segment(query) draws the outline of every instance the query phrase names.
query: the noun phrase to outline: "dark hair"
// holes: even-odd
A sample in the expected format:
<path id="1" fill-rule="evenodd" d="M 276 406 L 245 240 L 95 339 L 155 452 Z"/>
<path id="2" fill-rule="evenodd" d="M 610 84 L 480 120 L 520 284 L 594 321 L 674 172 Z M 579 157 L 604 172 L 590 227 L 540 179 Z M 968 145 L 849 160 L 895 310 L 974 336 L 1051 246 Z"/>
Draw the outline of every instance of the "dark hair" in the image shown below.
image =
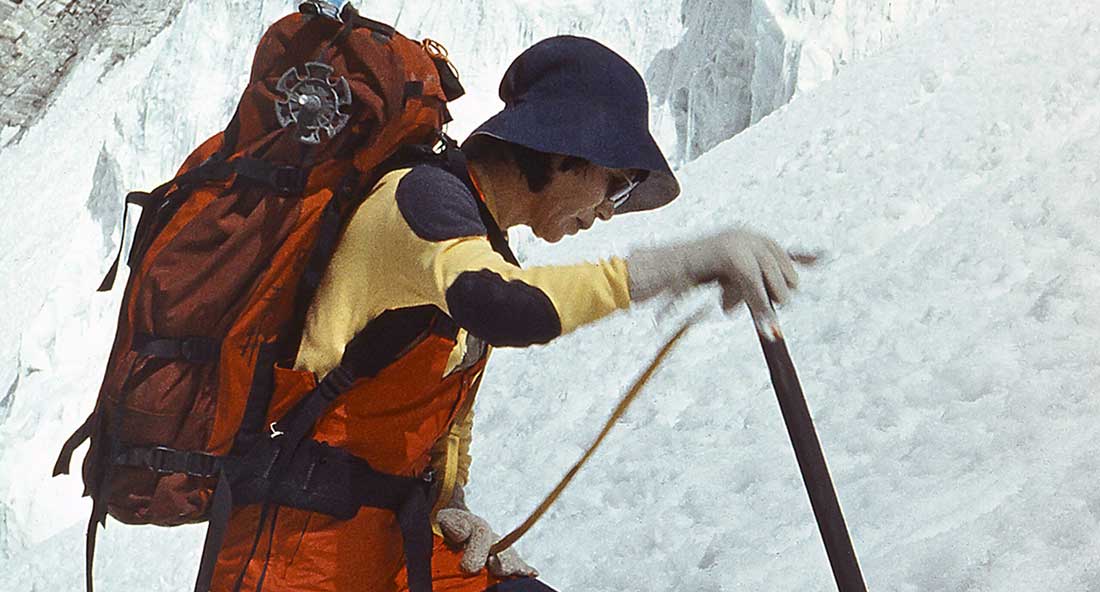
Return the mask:
<path id="1" fill-rule="evenodd" d="M 517 166 L 533 193 L 539 193 L 549 185 L 554 174 L 552 162 L 556 154 L 543 152 L 520 145 L 484 135 L 478 135 L 465 142 L 462 146 L 462 151 L 468 160 L 484 162 L 509 162 Z M 586 166 L 590 163 L 586 159 L 567 155 L 560 155 L 564 157 L 557 170 L 564 172 Z"/>

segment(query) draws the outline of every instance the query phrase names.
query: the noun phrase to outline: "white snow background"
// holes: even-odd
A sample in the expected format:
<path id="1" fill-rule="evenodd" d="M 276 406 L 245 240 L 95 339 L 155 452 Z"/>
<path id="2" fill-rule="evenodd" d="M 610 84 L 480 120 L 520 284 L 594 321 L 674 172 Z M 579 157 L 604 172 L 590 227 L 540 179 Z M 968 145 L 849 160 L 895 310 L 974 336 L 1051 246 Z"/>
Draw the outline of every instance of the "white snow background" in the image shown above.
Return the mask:
<path id="1" fill-rule="evenodd" d="M 780 314 L 871 591 L 1100 590 L 1100 534 L 1098 361 L 1100 258 L 1100 7 L 1074 1 L 973 0 L 941 9 L 890 49 L 863 59 L 680 170 L 685 196 L 664 210 L 618 218 L 559 245 L 543 246 L 521 231 L 515 239 L 528 265 L 626 253 L 637 244 L 665 243 L 733 224 L 748 224 L 790 245 L 827 252 L 820 266 L 802 271 L 803 290 Z M 0 591 L 77 590 L 82 588 L 84 523 L 88 509 L 77 478 L 48 479 L 56 449 L 90 410 L 111 336 L 119 294 L 92 296 L 110 250 L 86 203 L 97 191 L 156 186 L 196 142 L 224 125 L 251 60 L 249 45 L 287 5 L 233 0 L 190 3 L 173 26 L 137 55 L 115 66 L 100 58 L 81 65 L 52 110 L 19 144 L 0 153 L 0 176 L 6 185 L 0 263 L 9 281 L 0 310 L 3 384 L 12 385 L 0 409 Z M 562 592 L 585 590 L 832 590 L 829 569 L 751 325 L 743 312 L 728 319 L 714 311 L 687 336 L 601 451 L 519 549 Z M 661 302 L 618 315 L 542 348 L 496 352 L 478 403 L 470 502 L 502 532 L 521 522 L 594 437 L 624 388 L 684 315 L 718 297 L 706 290 L 670 307 Z M 567 5 L 590 19 L 500 37 L 502 60 L 476 65 L 466 83 L 484 82 L 461 117 L 474 121 L 496 109 L 490 98 L 504 64 L 528 42 L 560 29 L 600 36 L 639 64 L 675 40 L 675 2 L 653 12 L 577 1 Z M 112 523 L 99 541 L 98 590 L 189 590 L 203 528 L 134 528 Z M 463 13 L 468 31 L 498 13 L 479 3 Z M 505 14 L 548 19 L 550 3 Z M 449 43 L 459 63 L 463 41 Z"/>

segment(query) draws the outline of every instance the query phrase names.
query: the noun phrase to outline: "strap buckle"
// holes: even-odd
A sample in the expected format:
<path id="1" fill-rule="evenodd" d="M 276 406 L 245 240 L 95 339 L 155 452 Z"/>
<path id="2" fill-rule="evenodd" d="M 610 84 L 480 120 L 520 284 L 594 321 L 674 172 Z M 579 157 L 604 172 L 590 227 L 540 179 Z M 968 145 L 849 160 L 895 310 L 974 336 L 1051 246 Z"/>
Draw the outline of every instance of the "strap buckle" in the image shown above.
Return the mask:
<path id="1" fill-rule="evenodd" d="M 211 477 L 217 474 L 219 467 L 219 458 L 213 455 L 196 451 L 182 451 L 159 445 L 142 450 L 138 449 L 122 457 L 122 464 L 129 466 L 141 466 L 162 475 L 179 473 L 199 477 Z M 125 460 L 128 455 L 133 461 Z"/>
<path id="2" fill-rule="evenodd" d="M 165 446 L 156 446 L 148 449 L 148 467 L 159 474 L 170 474 L 176 472 L 169 464 L 169 460 L 174 450 Z"/>
<path id="3" fill-rule="evenodd" d="M 279 166 L 273 168 L 269 182 L 272 187 L 278 191 L 284 193 L 299 193 L 304 190 L 308 177 L 307 172 L 301 168 L 290 166 Z"/>
<path id="4" fill-rule="evenodd" d="M 184 360 L 191 361 L 205 361 L 215 357 L 215 355 L 212 348 L 208 346 L 208 341 L 202 338 L 192 338 L 182 339 L 179 344 L 180 355 Z"/>

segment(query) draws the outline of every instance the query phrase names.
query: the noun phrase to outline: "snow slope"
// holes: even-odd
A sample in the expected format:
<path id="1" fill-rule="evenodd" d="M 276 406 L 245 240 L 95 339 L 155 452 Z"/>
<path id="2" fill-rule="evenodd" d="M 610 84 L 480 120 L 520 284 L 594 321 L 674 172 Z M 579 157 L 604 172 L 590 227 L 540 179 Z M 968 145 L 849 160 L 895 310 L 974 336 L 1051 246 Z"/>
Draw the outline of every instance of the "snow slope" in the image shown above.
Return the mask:
<path id="1" fill-rule="evenodd" d="M 683 169 L 685 197 L 663 212 L 615 221 L 538 260 L 556 260 L 685 236 L 739 221 L 749 223 L 790 243 L 827 250 L 825 263 L 804 273 L 801 297 L 781 314 L 871 590 L 1100 590 L 1100 495 L 1095 486 L 1100 410 L 1100 302 L 1100 258 L 1098 182 L 1100 151 L 1100 9 L 1090 3 L 975 0 L 964 10 L 944 11 L 899 47 L 851 68 Z M 728 322 L 718 316 L 689 335 L 603 452 L 522 546 L 554 583 L 571 590 L 830 590 L 832 581 L 753 334 L 745 315 Z M 495 524 L 515 525 L 578 453 L 544 444 L 563 439 L 578 447 L 595 433 L 621 388 L 674 325 L 639 310 L 538 351 L 501 353 L 496 367 L 523 368 L 494 376 L 481 400 L 475 471 L 486 489 L 474 488 L 473 506 L 492 509 Z"/>
<path id="2" fill-rule="evenodd" d="M 551 248 L 519 235 L 522 253 L 529 263 L 577 260 L 745 221 L 793 245 L 827 250 L 824 263 L 804 272 L 801 296 L 781 314 L 871 590 L 1100 590 L 1096 469 L 1098 356 L 1100 255 L 1097 161 L 1100 147 L 1100 10 L 1084 3 L 974 0 L 964 9 L 943 10 L 900 46 L 854 66 L 682 169 L 685 197 L 663 211 L 623 217 Z M 591 465 L 519 548 L 560 590 L 830 590 L 829 572 L 751 328 L 743 314 L 728 320 L 715 312 L 689 335 Z M 138 113 L 109 120 L 96 112 L 51 113 L 18 150 L 54 146 L 52 168 L 20 170 L 12 162 L 40 162 L 32 152 L 0 152 L 5 180 L 44 192 L 11 194 L 7 211 L 35 212 L 47 194 L 51 213 L 41 241 L 9 242 L 2 262 L 15 282 L 5 296 L 6 327 L 32 316 L 23 348 L 4 347 L 21 358 L 0 384 L 14 381 L 15 403 L 1 404 L 0 490 L 9 509 L 0 590 L 77 590 L 81 584 L 84 501 L 75 480 L 41 480 L 60 440 L 86 413 L 109 334 L 114 303 L 76 292 L 75 285 L 94 286 L 102 269 L 101 230 L 83 207 L 94 184 L 140 186 L 163 176 L 184 149 L 211 130 L 194 129 L 201 108 L 218 110 L 200 95 L 227 82 L 217 67 L 159 83 L 194 89 L 195 103 L 174 108 L 134 73 L 171 66 L 173 35 L 208 35 L 225 72 L 235 72 L 216 31 L 183 14 L 184 31 L 174 28 L 117 71 L 83 69 L 69 93 L 132 88 L 118 103 L 147 102 L 160 127 L 149 130 Z M 497 351 L 479 403 L 470 502 L 503 531 L 522 520 L 595 435 L 620 391 L 682 316 L 716 297 L 707 291 L 679 304 L 646 306 L 531 351 Z M 99 590 L 183 590 L 194 573 L 202 530 L 112 527 L 100 539 Z M 78 128 L 96 155 L 104 140 L 128 166 L 113 174 L 64 141 Z M 218 18 L 237 19 L 254 5 L 229 1 Z M 39 271 L 40 251 L 56 255 L 48 275 Z M 19 218 L 8 216 L 5 237 L 20 237 Z M 273 18 L 282 9 L 272 1 L 256 21 Z M 106 105 L 112 96 L 90 94 L 88 105 Z"/>

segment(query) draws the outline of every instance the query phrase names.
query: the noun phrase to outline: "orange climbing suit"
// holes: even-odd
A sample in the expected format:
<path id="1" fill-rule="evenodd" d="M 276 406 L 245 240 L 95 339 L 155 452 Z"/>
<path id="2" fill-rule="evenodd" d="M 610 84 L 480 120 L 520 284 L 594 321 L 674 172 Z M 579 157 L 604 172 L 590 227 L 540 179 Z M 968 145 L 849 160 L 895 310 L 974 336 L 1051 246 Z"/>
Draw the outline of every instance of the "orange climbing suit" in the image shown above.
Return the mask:
<path id="1" fill-rule="evenodd" d="M 462 309 L 508 307 L 507 300 L 537 294 L 557 326 L 537 340 L 546 341 L 629 305 L 626 266 L 620 259 L 575 265 L 521 269 L 504 261 L 469 215 L 456 221 L 454 213 L 473 209 L 472 195 L 441 170 L 420 167 L 395 171 L 383 177 L 348 223 L 311 306 L 295 368 L 276 368 L 274 398 L 268 421 L 277 419 L 326 372 L 338 364 L 348 342 L 383 311 L 434 304 L 442 313 L 463 318 Z M 466 483 L 472 399 L 485 365 L 485 356 L 471 350 L 476 341 L 462 328 L 455 337 L 430 334 L 373 378 L 359 379 L 320 420 L 312 437 L 365 459 L 378 471 L 406 476 L 420 476 L 431 464 L 444 484 L 436 510 L 448 501 L 454 486 Z M 240 576 L 243 590 L 255 590 L 261 578 L 264 592 L 402 592 L 406 590 L 401 534 L 392 511 L 364 506 L 351 521 L 287 507 L 271 510 L 254 552 L 250 552 L 260 524 L 260 507 L 254 505 L 234 509 L 215 573 L 212 591 L 229 592 Z M 485 570 L 466 575 L 458 567 L 463 551 L 446 545 L 437 529 L 431 566 L 435 592 L 481 592 L 500 581 Z M 474 301 L 457 296 L 451 288 L 487 271 L 492 275 L 483 293 L 474 288 Z M 478 195 L 492 208 L 495 196 L 481 183 Z"/>

